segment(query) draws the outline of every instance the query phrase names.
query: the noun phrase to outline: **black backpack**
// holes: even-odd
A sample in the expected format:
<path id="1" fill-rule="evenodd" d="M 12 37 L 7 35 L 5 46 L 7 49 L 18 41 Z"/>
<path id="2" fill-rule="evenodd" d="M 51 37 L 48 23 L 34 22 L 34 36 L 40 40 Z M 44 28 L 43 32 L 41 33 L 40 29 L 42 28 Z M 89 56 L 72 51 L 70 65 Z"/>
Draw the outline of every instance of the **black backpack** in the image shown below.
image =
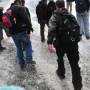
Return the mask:
<path id="1" fill-rule="evenodd" d="M 84 13 L 88 8 L 87 1 L 85 0 L 75 0 L 76 6 L 76 11 L 79 13 Z"/>
<path id="2" fill-rule="evenodd" d="M 69 14 L 63 14 L 61 15 L 62 19 L 62 23 L 60 28 L 59 29 L 59 35 L 62 43 L 68 45 L 66 44 L 71 44 L 78 43 L 80 40 L 80 28 L 76 20 L 76 19 L 73 15 Z"/>

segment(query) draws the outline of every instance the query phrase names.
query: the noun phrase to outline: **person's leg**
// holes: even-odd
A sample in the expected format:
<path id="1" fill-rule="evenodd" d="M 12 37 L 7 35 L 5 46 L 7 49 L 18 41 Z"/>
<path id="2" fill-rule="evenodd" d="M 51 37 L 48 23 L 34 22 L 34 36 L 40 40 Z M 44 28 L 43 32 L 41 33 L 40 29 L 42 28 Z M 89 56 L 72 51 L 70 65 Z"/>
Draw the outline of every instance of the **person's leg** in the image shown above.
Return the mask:
<path id="1" fill-rule="evenodd" d="M 45 42 L 45 38 L 44 33 L 45 23 L 41 22 L 40 25 L 40 32 L 41 38 L 41 42 Z"/>
<path id="2" fill-rule="evenodd" d="M 83 21 L 82 15 L 80 15 L 77 11 L 76 13 L 77 21 L 80 27 L 80 33 L 82 36 L 83 32 L 82 20 Z"/>
<path id="3" fill-rule="evenodd" d="M 70 2 L 66 2 L 66 7 L 69 12 L 69 10 Z"/>
<path id="4" fill-rule="evenodd" d="M 6 49 L 6 48 L 2 46 L 2 45 L 3 33 L 2 26 L 0 24 L 0 49 L 1 51 L 5 49 Z"/>
<path id="5" fill-rule="evenodd" d="M 28 34 L 23 34 L 22 41 L 23 42 L 25 46 L 26 56 L 26 64 L 29 64 L 27 63 L 31 64 L 30 63 L 35 64 L 35 61 L 32 60 L 32 47 L 31 43 L 30 36 L 26 35 Z"/>
<path id="6" fill-rule="evenodd" d="M 31 41 L 29 37 L 30 36 L 25 37 L 27 38 L 27 42 L 26 53 L 26 63 L 30 63 L 30 62 L 32 59 L 32 50 Z"/>
<path id="7" fill-rule="evenodd" d="M 90 39 L 89 28 L 89 13 L 86 12 L 83 16 L 84 29 L 85 35 L 87 39 Z"/>
<path id="8" fill-rule="evenodd" d="M 56 52 L 58 59 L 57 60 L 58 66 L 57 73 L 60 78 L 60 79 L 64 79 L 65 77 L 65 70 L 63 57 L 65 52 L 64 53 L 64 49 L 59 47 L 60 48 L 56 47 Z"/>
<path id="9" fill-rule="evenodd" d="M 72 13 L 72 2 L 70 2 L 70 13 Z"/>
<path id="10" fill-rule="evenodd" d="M 0 37 L 0 50 L 2 50 L 2 44 L 1 43 L 2 39 Z"/>
<path id="11" fill-rule="evenodd" d="M 75 90 L 81 90 L 82 86 L 82 79 L 80 71 L 80 68 L 78 62 L 79 62 L 79 58 L 78 45 L 74 45 L 76 46 L 73 46 L 67 49 L 67 56 L 71 67 L 72 75 L 72 82 Z"/>
<path id="12" fill-rule="evenodd" d="M 22 48 L 21 41 L 19 37 L 20 36 L 14 35 L 16 36 L 12 36 L 12 37 L 17 49 L 17 51 L 18 63 L 21 64 L 23 63 L 23 52 Z"/>

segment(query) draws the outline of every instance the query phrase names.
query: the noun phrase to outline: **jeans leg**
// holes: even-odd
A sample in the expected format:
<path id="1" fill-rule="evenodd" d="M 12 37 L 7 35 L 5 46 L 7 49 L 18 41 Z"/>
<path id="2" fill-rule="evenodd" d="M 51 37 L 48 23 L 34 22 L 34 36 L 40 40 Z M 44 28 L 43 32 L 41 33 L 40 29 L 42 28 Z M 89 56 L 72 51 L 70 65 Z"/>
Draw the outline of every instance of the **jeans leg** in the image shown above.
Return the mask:
<path id="1" fill-rule="evenodd" d="M 21 64 L 23 63 L 23 52 L 21 42 L 18 37 L 14 36 L 12 37 L 17 49 L 17 55 L 19 62 L 18 60 L 19 64 Z"/>
<path id="2" fill-rule="evenodd" d="M 86 38 L 90 37 L 89 32 L 89 17 L 88 13 L 85 13 L 83 16 L 84 29 L 85 34 Z"/>
<path id="3" fill-rule="evenodd" d="M 78 13 L 76 13 L 77 19 L 77 21 L 80 27 L 80 34 L 82 35 L 84 33 L 83 28 L 83 20 L 82 16 Z"/>
<path id="4" fill-rule="evenodd" d="M 27 42 L 26 51 L 26 63 L 27 63 L 31 62 L 29 61 L 32 60 L 32 48 L 31 41 L 29 37 L 30 36 L 26 36 L 26 44 Z"/>
<path id="5" fill-rule="evenodd" d="M 27 63 L 31 62 L 29 61 L 32 60 L 32 51 L 31 40 L 30 42 L 29 40 L 28 45 L 26 49 L 26 63 Z"/>

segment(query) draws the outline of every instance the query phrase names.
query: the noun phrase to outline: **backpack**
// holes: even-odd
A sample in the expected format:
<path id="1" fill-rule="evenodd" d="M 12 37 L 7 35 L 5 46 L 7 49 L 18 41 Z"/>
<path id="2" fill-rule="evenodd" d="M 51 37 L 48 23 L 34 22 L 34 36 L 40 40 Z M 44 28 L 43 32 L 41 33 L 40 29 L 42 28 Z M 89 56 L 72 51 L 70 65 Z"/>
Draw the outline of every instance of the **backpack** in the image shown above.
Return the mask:
<path id="1" fill-rule="evenodd" d="M 59 29 L 59 35 L 62 43 L 66 45 L 71 44 L 78 43 L 80 40 L 80 28 L 77 22 L 75 17 L 73 15 L 69 14 L 63 14 L 61 15 L 62 19 L 62 23 L 60 28 Z"/>
<path id="2" fill-rule="evenodd" d="M 2 18 L 2 22 L 7 36 L 10 36 L 10 32 L 12 32 L 12 30 L 13 30 L 16 23 L 16 21 L 15 17 L 13 17 L 12 13 L 10 11 L 6 11 L 3 15 Z"/>
<path id="3" fill-rule="evenodd" d="M 83 13 L 87 10 L 88 6 L 87 5 L 87 1 L 85 0 L 75 0 L 76 6 L 76 11 L 79 13 Z"/>

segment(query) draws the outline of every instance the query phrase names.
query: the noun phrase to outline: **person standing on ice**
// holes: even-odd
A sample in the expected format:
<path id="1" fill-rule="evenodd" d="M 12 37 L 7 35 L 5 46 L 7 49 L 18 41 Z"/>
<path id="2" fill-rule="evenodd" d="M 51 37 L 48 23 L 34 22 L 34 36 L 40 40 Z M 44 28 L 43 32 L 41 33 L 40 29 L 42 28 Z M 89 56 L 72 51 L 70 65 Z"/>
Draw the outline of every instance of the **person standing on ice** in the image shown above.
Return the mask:
<path id="1" fill-rule="evenodd" d="M 45 27 L 45 24 L 47 24 L 47 0 L 41 0 L 37 6 L 36 7 L 36 13 L 38 20 L 39 25 L 40 23 L 40 30 L 41 42 L 45 42 L 45 34 L 44 36 L 45 29 L 44 31 Z"/>
<path id="2" fill-rule="evenodd" d="M 15 0 L 15 5 L 11 5 L 13 6 L 9 9 L 11 9 L 11 14 L 12 12 L 13 18 L 14 16 L 16 20 L 15 29 L 11 32 L 13 33 L 10 33 L 16 46 L 17 50 L 18 62 L 20 66 L 21 70 L 23 70 L 25 66 L 25 63 L 27 67 L 29 64 L 35 64 L 36 62 L 32 60 L 32 50 L 30 38 L 30 32 L 32 32 L 33 28 L 32 29 L 31 21 L 27 13 L 26 8 L 25 6 L 22 6 L 22 4 L 21 0 Z M 26 48 L 25 47 L 26 56 L 26 60 L 25 62 L 24 57 L 22 47 L 22 42 L 24 44 Z"/>
<path id="3" fill-rule="evenodd" d="M 78 65 L 79 59 L 78 44 L 78 43 L 80 40 L 80 28 L 74 16 L 65 9 L 65 5 L 64 1 L 60 0 L 61 1 L 57 0 L 56 3 L 56 9 L 54 13 L 51 17 L 49 21 L 48 37 L 47 44 L 48 42 L 48 50 L 51 54 L 53 51 L 53 41 L 55 37 L 56 39 L 56 43 L 55 41 L 56 45 L 55 43 L 56 52 L 58 59 L 57 58 L 58 67 L 56 71 L 56 72 L 58 76 L 61 80 L 64 79 L 65 79 L 65 73 L 64 58 L 63 60 L 65 53 L 67 56 L 69 61 L 70 67 L 71 65 L 72 77 L 72 81 L 74 88 L 74 90 L 81 90 L 82 88 L 82 78 L 81 76 L 79 64 Z"/>

